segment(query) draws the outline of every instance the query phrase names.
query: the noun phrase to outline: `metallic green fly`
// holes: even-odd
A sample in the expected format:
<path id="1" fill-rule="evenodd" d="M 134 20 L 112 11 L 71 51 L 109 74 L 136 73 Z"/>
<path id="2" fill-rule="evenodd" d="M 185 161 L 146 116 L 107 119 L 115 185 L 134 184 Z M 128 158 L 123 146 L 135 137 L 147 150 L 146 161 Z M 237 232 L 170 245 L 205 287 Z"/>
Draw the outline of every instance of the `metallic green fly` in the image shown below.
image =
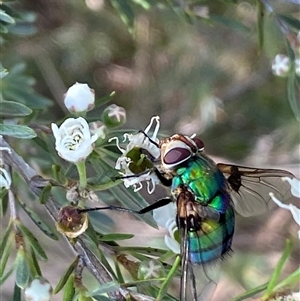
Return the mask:
<path id="1" fill-rule="evenodd" d="M 83 211 L 108 209 L 126 211 L 142 214 L 166 205 L 172 202 L 176 202 L 177 208 L 176 221 L 180 236 L 181 272 L 180 301 L 209 301 L 217 285 L 220 267 L 220 259 L 224 258 L 230 251 L 234 232 L 235 222 L 234 210 L 244 216 L 251 216 L 260 214 L 268 210 L 273 203 L 269 195 L 270 192 L 281 199 L 287 199 L 291 196 L 289 183 L 281 181 L 281 177 L 295 177 L 290 172 L 282 170 L 253 168 L 221 163 L 217 164 L 204 154 L 204 144 L 199 138 L 177 134 L 161 140 L 157 143 L 144 133 L 146 139 L 160 149 L 160 157 L 155 159 L 149 156 L 149 160 L 153 162 L 153 168 L 144 170 L 147 174 L 151 171 L 156 175 L 162 185 L 170 187 L 171 195 L 158 200 L 153 204 L 139 211 L 113 206 L 87 209 Z M 147 156 L 147 150 L 139 151 L 143 156 Z"/>
<path id="2" fill-rule="evenodd" d="M 268 210 L 272 204 L 269 194 L 271 191 L 282 199 L 291 197 L 289 184 L 281 180 L 282 177 L 295 177 L 290 173 L 284 170 L 252 168 L 226 164 L 216 164 L 204 154 L 204 144 L 200 139 L 179 134 L 160 140 L 161 156 L 159 166 L 156 173 L 162 184 L 171 187 L 172 200 L 176 200 L 177 208 L 176 220 L 180 235 L 182 266 L 180 301 L 209 301 L 217 284 L 219 267 L 218 260 L 224 257 L 231 249 L 235 222 L 234 209 L 240 214 L 244 216 L 258 215 Z M 166 203 L 167 199 L 162 199 L 155 204 Z"/>

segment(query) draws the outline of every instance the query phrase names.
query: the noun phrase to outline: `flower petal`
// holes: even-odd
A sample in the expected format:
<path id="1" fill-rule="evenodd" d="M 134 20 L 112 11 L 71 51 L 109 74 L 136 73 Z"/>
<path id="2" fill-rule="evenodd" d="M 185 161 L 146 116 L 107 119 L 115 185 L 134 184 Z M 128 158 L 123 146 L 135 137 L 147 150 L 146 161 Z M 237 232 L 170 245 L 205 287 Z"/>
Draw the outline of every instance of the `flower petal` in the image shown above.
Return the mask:
<path id="1" fill-rule="evenodd" d="M 292 195 L 293 195 L 298 198 L 300 198 L 300 181 L 296 178 L 292 178 L 292 179 L 288 177 L 283 177 L 282 180 L 285 181 L 289 182 L 289 183 L 291 186 L 291 191 Z"/>
<path id="2" fill-rule="evenodd" d="M 8 171 L 4 168 L 0 167 L 0 188 L 5 187 L 3 188 L 9 189 L 11 185 L 11 177 Z"/>
<path id="3" fill-rule="evenodd" d="M 164 239 L 166 246 L 176 254 L 180 254 L 180 244 L 174 239 L 167 235 L 165 235 Z"/>
<path id="4" fill-rule="evenodd" d="M 141 182 L 146 181 L 147 183 L 147 190 L 149 194 L 154 192 L 156 184 L 160 184 L 160 181 L 154 172 L 154 163 L 160 156 L 160 149 L 157 144 L 158 143 L 157 134 L 160 126 L 159 121 L 159 116 L 151 117 L 151 120 L 145 131 L 134 134 L 124 133 L 124 142 L 129 141 L 125 149 L 121 148 L 119 144 L 119 139 L 116 137 L 110 138 L 109 141 L 115 140 L 118 148 L 122 154 L 118 159 L 115 165 L 116 169 L 120 170 L 120 174 L 122 175 L 125 187 L 133 186 L 135 191 L 137 191 L 143 187 Z M 146 135 L 150 130 L 154 122 L 155 120 L 156 122 L 155 130 L 151 138 Z"/>
<path id="5" fill-rule="evenodd" d="M 161 207 L 153 210 L 153 217 L 156 222 L 159 226 L 164 228 L 168 228 L 168 226 L 169 222 L 174 220 L 176 215 L 176 206 L 173 202 Z"/>

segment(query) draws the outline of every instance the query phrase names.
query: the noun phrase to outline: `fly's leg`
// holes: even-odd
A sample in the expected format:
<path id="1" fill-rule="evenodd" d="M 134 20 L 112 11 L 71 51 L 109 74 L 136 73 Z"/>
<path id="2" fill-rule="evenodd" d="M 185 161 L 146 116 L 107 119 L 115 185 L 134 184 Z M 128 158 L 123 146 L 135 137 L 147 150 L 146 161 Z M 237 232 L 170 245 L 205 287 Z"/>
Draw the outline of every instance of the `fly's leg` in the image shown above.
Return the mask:
<path id="1" fill-rule="evenodd" d="M 154 170 L 154 172 L 160 181 L 164 186 L 169 187 L 172 185 L 172 178 L 168 178 L 164 176 L 164 174 L 160 172 L 156 167 Z"/>
<path id="2" fill-rule="evenodd" d="M 118 211 L 129 212 L 137 214 L 144 214 L 153 210 L 164 206 L 172 202 L 173 200 L 172 198 L 166 197 L 158 200 L 154 203 L 140 210 L 134 210 L 118 206 L 112 206 L 98 207 L 82 209 L 78 209 L 79 213 L 92 211 L 109 210 L 114 210 Z"/>

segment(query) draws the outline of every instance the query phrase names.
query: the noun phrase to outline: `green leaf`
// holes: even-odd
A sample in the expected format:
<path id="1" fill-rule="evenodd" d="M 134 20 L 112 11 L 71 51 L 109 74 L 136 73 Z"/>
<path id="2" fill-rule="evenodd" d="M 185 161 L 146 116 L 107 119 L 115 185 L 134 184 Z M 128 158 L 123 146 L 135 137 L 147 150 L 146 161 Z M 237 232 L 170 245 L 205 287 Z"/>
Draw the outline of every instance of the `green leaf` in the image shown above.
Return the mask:
<path id="1" fill-rule="evenodd" d="M 249 33 L 250 31 L 250 29 L 246 26 L 240 22 L 234 20 L 230 18 L 224 17 L 226 16 L 214 15 L 210 15 L 209 19 L 215 22 L 230 28 L 238 31 L 243 32 Z"/>
<path id="2" fill-rule="evenodd" d="M 114 249 L 120 252 L 128 252 L 131 254 L 135 252 L 136 252 L 147 255 L 151 254 L 153 256 L 160 256 L 166 253 L 166 250 L 156 248 L 146 247 L 140 247 L 122 246 L 113 247 L 116 248 Z"/>
<path id="3" fill-rule="evenodd" d="M 279 14 L 278 15 L 278 16 L 291 26 L 298 30 L 299 32 L 300 28 L 300 20 L 295 18 L 291 16 L 287 16 Z"/>
<path id="4" fill-rule="evenodd" d="M 20 19 L 22 18 L 21 14 L 17 12 L 17 11 L 13 9 L 8 5 L 2 2 L 0 5 L 0 9 L 1 9 L 7 13 L 9 15 L 15 19 Z M 6 2 L 12 1 L 16 1 L 14 0 L 7 0 L 4 2 L 8 3 Z"/>
<path id="5" fill-rule="evenodd" d="M 31 231 L 20 222 L 17 225 L 17 226 L 23 234 L 28 240 L 32 247 L 36 253 L 42 260 L 46 260 L 48 259 L 47 256 L 42 247 Z"/>
<path id="6" fill-rule="evenodd" d="M 16 282 L 17 286 L 23 289 L 27 286 L 30 276 L 30 270 L 28 260 L 25 252 L 23 248 L 21 247 L 20 247 L 17 254 L 15 262 L 16 278 Z"/>
<path id="7" fill-rule="evenodd" d="M 7 33 L 8 31 L 7 27 L 0 23 L 0 33 Z"/>
<path id="8" fill-rule="evenodd" d="M 11 301 L 21 301 L 21 288 L 17 286 L 17 285 L 16 283 L 14 287 L 14 291 L 13 300 Z"/>
<path id="9" fill-rule="evenodd" d="M 8 259 L 12 251 L 12 244 L 10 240 L 5 246 L 5 247 L 1 255 L 0 266 L 0 278 L 2 278 L 5 270 Z"/>
<path id="10" fill-rule="evenodd" d="M 35 84 L 35 79 L 27 75 L 24 75 L 26 68 L 25 64 L 21 63 L 16 65 L 11 68 L 9 74 L 3 78 L 2 83 L 3 99 L 11 100 L 16 102 L 21 103 L 26 105 L 32 109 L 44 109 L 48 106 L 52 104 L 52 101 L 36 93 L 32 86 Z"/>
<path id="11" fill-rule="evenodd" d="M 51 192 L 52 186 L 49 182 L 42 190 L 40 195 L 39 200 L 41 204 L 45 204 L 50 196 Z"/>
<path id="12" fill-rule="evenodd" d="M 5 135 L 17 138 L 24 139 L 31 139 L 35 137 L 36 137 L 36 133 L 30 128 L 26 126 L 22 125 L 20 125 L 0 124 L 0 135 Z"/>
<path id="13" fill-rule="evenodd" d="M 8 24 L 15 24 L 15 20 L 9 15 L 4 11 L 1 8 L 0 11 L 0 21 L 1 21 Z"/>
<path id="14" fill-rule="evenodd" d="M 98 301 L 113 301 L 113 300 L 109 298 L 102 295 L 100 296 L 93 296 L 93 300 L 94 299 Z"/>
<path id="15" fill-rule="evenodd" d="M 287 97 L 291 108 L 297 120 L 300 120 L 300 105 L 298 99 L 296 95 L 296 79 L 295 72 L 290 72 L 288 77 L 287 80 Z"/>
<path id="16" fill-rule="evenodd" d="M 74 276 L 73 272 L 77 265 L 78 261 L 79 258 L 77 256 L 76 258 L 67 269 L 64 273 L 60 280 L 59 281 L 53 292 L 56 294 L 66 285 L 68 285 L 68 283 L 70 280 L 70 278 L 74 277 Z M 66 293 L 66 289 L 65 287 L 65 291 Z"/>
<path id="17" fill-rule="evenodd" d="M 22 104 L 12 101 L 5 101 L 5 100 L 0 102 L 1 111 L 0 113 L 0 117 L 5 118 L 17 117 L 30 115 L 32 112 L 32 110 L 26 106 Z"/>
<path id="18" fill-rule="evenodd" d="M 32 141 L 36 143 L 39 147 L 47 153 L 49 153 L 48 145 L 46 141 L 45 143 L 45 139 L 42 135 L 42 137 L 38 136 L 36 137 L 32 140 Z"/>
<path id="19" fill-rule="evenodd" d="M 116 10 L 117 10 L 120 17 L 125 24 L 129 26 L 130 30 L 133 27 L 134 15 L 133 11 L 128 1 L 120 0 L 110 0 L 111 3 Z"/>
<path id="20" fill-rule="evenodd" d="M 10 222 L 7 227 L 0 243 L 0 261 L 4 253 L 4 251 L 6 247 L 6 245 L 10 244 L 10 243 L 12 239 L 11 233 L 12 227 L 12 223 Z"/>
<path id="21" fill-rule="evenodd" d="M 257 1 L 257 19 L 258 33 L 259 45 L 259 49 L 261 49 L 263 48 L 264 40 L 264 27 L 265 13 L 265 9 L 264 5 L 261 1 Z"/>
<path id="22" fill-rule="evenodd" d="M 0 69 L 0 79 L 4 78 L 7 74 L 8 76 L 9 71 L 8 73 L 8 70 L 2 67 Z"/>
<path id="23" fill-rule="evenodd" d="M 235 297 L 235 298 L 230 299 L 230 301 L 240 301 L 248 299 L 254 296 L 263 291 L 267 288 L 268 283 L 265 283 L 255 288 L 248 290 L 244 293 L 240 294 L 240 295 Z"/>
<path id="24" fill-rule="evenodd" d="M 7 273 L 0 277 L 0 286 L 7 280 L 14 271 L 14 266 L 11 266 L 11 267 L 8 271 Z"/>
<path id="25" fill-rule="evenodd" d="M 26 204 L 19 199 L 18 199 L 23 209 L 31 219 L 42 232 L 50 238 L 54 240 L 58 240 L 58 237 L 51 229 L 36 213 L 26 206 Z"/>
<path id="26" fill-rule="evenodd" d="M 286 241 L 286 245 L 283 253 L 273 273 L 269 282 L 265 293 L 262 298 L 262 300 L 268 300 L 272 293 L 274 293 L 273 289 L 277 283 L 280 275 L 282 271 L 284 265 L 290 255 L 292 251 L 292 244 L 290 240 L 288 238 Z"/>
<path id="27" fill-rule="evenodd" d="M 0 189 L 0 217 L 4 217 L 4 216 L 6 213 L 8 206 L 8 190 L 4 188 Z"/>
<path id="28" fill-rule="evenodd" d="M 163 296 L 167 293 L 168 286 L 169 288 L 170 283 L 174 277 L 180 267 L 180 265 L 181 259 L 179 255 L 176 258 L 174 263 L 165 280 L 160 287 L 159 294 L 158 292 L 157 299 L 160 300 L 164 297 Z"/>
<path id="29" fill-rule="evenodd" d="M 132 234 L 126 234 L 118 233 L 115 233 L 111 234 L 102 234 L 98 235 L 98 239 L 101 241 L 111 241 L 124 240 L 133 238 L 135 236 Z"/>
<path id="30" fill-rule="evenodd" d="M 123 277 L 119 262 L 118 262 L 116 258 L 114 258 L 114 260 L 116 275 L 117 281 L 120 283 L 124 283 L 125 281 L 124 282 L 124 277 Z"/>
<path id="31" fill-rule="evenodd" d="M 32 265 L 35 270 L 37 275 L 40 276 L 42 276 L 41 270 L 38 262 L 33 248 L 32 247 L 30 248 L 31 254 L 31 259 Z"/>
<path id="32" fill-rule="evenodd" d="M 61 301 L 68 301 L 73 300 L 73 298 L 75 294 L 74 282 L 75 278 L 73 272 L 67 280 L 65 287 L 63 296 L 63 300 Z"/>
<path id="33" fill-rule="evenodd" d="M 120 284 L 116 281 L 113 281 L 106 283 L 102 285 L 98 288 L 94 290 L 90 291 L 85 295 L 90 296 L 98 295 L 115 291 L 119 289 L 120 289 Z"/>
<path id="34" fill-rule="evenodd" d="M 107 103 L 112 100 L 116 93 L 115 92 L 114 90 L 113 92 L 112 92 L 108 95 L 100 99 L 96 99 L 95 102 L 95 107 L 98 107 L 106 103 Z M 97 120 L 99 120 L 99 116 L 98 119 L 94 119 Z"/>
<path id="35" fill-rule="evenodd" d="M 287 287 L 293 287 L 298 283 L 299 285 L 300 277 L 300 270 L 298 267 L 293 273 L 288 276 L 274 287 L 274 291 L 276 292 L 282 290 Z"/>
<path id="36" fill-rule="evenodd" d="M 143 9 L 148 10 L 150 9 L 153 4 L 146 0 L 134 0 L 132 1 L 139 5 L 143 7 Z"/>

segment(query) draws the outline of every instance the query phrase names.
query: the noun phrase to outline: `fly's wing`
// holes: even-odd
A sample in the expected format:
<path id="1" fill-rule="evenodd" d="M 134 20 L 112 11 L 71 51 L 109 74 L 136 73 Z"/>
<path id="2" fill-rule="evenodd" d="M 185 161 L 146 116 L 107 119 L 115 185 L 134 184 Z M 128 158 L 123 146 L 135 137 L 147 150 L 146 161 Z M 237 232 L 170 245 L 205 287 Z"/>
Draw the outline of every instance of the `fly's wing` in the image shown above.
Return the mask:
<path id="1" fill-rule="evenodd" d="M 181 242 L 181 266 L 182 270 L 181 274 L 180 299 L 182 301 L 210 301 L 216 288 L 219 277 L 220 271 L 220 260 L 210 264 L 205 264 L 205 265 L 193 263 L 190 260 L 189 255 L 188 232 L 185 222 L 180 222 L 179 227 Z"/>
<path id="2" fill-rule="evenodd" d="M 218 279 L 219 281 L 221 259 L 216 262 L 211 264 L 201 265 L 203 264 L 193 264 L 189 262 L 188 267 L 188 275 L 190 282 L 187 286 L 187 298 L 182 300 L 205 301 L 210 301 L 217 286 Z"/>
<path id="3" fill-rule="evenodd" d="M 294 175 L 287 171 L 274 169 L 267 169 L 253 168 L 219 163 L 217 166 L 227 179 L 228 184 L 232 200 L 236 211 L 243 216 L 252 216 L 261 214 L 267 211 L 272 207 L 273 203 L 269 194 L 271 191 L 280 201 L 286 201 L 292 197 L 290 190 L 291 190 L 290 184 L 286 181 L 282 181 L 282 177 L 287 177 L 294 178 Z"/>

